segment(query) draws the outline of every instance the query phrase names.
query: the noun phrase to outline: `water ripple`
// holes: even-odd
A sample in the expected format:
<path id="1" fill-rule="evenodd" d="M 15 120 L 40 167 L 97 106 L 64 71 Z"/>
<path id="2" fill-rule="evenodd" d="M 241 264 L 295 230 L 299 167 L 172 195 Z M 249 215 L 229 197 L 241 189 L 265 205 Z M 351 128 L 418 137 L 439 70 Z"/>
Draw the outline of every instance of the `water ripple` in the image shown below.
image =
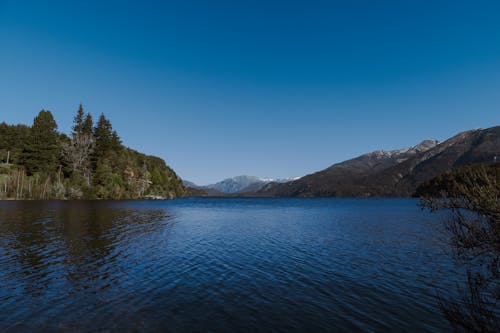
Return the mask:
<path id="1" fill-rule="evenodd" d="M 435 305 L 435 292 L 452 293 L 452 287 L 460 273 L 441 246 L 432 236 L 432 224 L 422 222 L 427 219 L 411 200 L 280 199 L 186 199 L 166 202 L 0 202 L 0 332 L 46 331 L 83 332 L 161 331 L 166 332 L 286 332 L 385 331 L 445 332 L 450 329 Z"/>

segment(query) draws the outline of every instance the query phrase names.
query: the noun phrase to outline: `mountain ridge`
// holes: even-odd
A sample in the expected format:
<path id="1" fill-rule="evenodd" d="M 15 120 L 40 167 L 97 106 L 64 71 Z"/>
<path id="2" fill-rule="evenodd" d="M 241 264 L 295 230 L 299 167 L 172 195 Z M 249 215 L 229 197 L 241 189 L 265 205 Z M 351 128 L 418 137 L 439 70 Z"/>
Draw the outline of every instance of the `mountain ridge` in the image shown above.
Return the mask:
<path id="1" fill-rule="evenodd" d="M 268 196 L 313 197 L 317 196 L 368 197 L 378 196 L 389 197 L 410 197 L 419 185 L 441 174 L 454 168 L 469 164 L 494 162 L 494 156 L 500 156 L 500 126 L 491 128 L 471 130 L 462 132 L 440 143 L 433 139 L 425 140 L 413 147 L 407 149 L 386 151 L 380 150 L 358 156 L 349 160 L 334 164 L 327 168 L 305 176 L 295 181 L 280 184 L 272 183 L 249 195 Z"/>
<path id="2" fill-rule="evenodd" d="M 184 185 L 193 189 L 206 191 L 207 195 L 222 196 L 226 194 L 231 194 L 231 195 L 257 191 L 267 184 L 272 182 L 281 183 L 292 179 L 280 179 L 260 178 L 255 176 L 241 175 L 223 179 L 216 183 L 205 185 L 199 185 L 187 180 L 183 180 Z"/>

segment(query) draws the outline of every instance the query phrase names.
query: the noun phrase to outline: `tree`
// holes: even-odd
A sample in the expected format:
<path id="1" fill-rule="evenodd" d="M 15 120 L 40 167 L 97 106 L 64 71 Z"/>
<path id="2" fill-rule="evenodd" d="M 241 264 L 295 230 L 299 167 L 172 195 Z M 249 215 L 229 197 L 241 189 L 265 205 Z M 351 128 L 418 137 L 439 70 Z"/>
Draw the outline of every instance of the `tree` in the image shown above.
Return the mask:
<path id="1" fill-rule="evenodd" d="M 73 130 L 73 134 L 84 134 L 93 135 L 93 122 L 92 117 L 90 113 L 85 114 L 84 111 L 83 106 L 81 103 L 74 118 L 72 130 Z"/>
<path id="2" fill-rule="evenodd" d="M 92 117 L 90 113 L 87 113 L 85 119 L 83 123 L 82 131 L 84 134 L 93 135 L 93 121 Z"/>
<path id="3" fill-rule="evenodd" d="M 111 150 L 115 150 L 121 148 L 121 143 L 116 131 L 113 130 L 111 123 L 102 113 L 94 129 L 94 136 L 96 141 L 95 154 L 95 159 L 97 160 L 101 159 Z"/>
<path id="4" fill-rule="evenodd" d="M 159 158 L 145 155 L 123 146 L 117 133 L 113 129 L 109 120 L 103 114 L 94 128 L 91 114 L 85 112 L 81 104 L 75 115 L 72 130 L 69 136 L 57 132 L 57 125 L 50 111 L 42 110 L 35 118 L 32 126 L 0 124 L 0 198 L 61 199 L 79 199 L 83 198 L 94 199 L 131 199 L 148 194 L 171 198 L 185 195 L 185 190 L 179 177 Z M 4 163 L 8 158 L 9 164 Z"/>
<path id="5" fill-rule="evenodd" d="M 79 108 L 75 117 L 72 136 L 69 142 L 64 142 L 62 146 L 63 152 L 63 158 L 70 168 L 72 173 L 79 172 L 83 175 L 86 181 L 86 185 L 90 187 L 91 168 L 90 161 L 90 157 L 94 150 L 95 140 L 92 131 L 92 119 L 89 113 L 86 115 L 85 119 L 82 105 L 80 104 Z"/>
<path id="6" fill-rule="evenodd" d="M 58 141 L 57 125 L 50 111 L 42 110 L 38 114 L 34 119 L 33 126 L 31 127 L 28 141 L 23 151 L 23 155 L 22 159 L 28 175 L 38 172 L 50 173 L 56 171 L 60 154 L 60 149 Z"/>
<path id="7" fill-rule="evenodd" d="M 429 191 L 421 197 L 421 204 L 432 211 L 445 210 L 450 213 L 450 218 L 445 221 L 445 225 L 450 237 L 450 242 L 457 261 L 465 266 L 467 271 L 466 288 L 460 291 L 462 297 L 459 301 L 440 298 L 440 304 L 444 314 L 457 332 L 500 332 L 500 163 L 489 165 L 469 166 L 439 177 L 423 188 L 420 192 L 425 192 L 426 187 Z"/>
<path id="8" fill-rule="evenodd" d="M 83 132 L 84 122 L 84 113 L 82 104 L 80 104 L 76 114 L 74 118 L 74 124 L 72 128 L 73 130 L 73 134 L 79 134 Z"/>
<path id="9" fill-rule="evenodd" d="M 31 128 L 25 125 L 8 125 L 3 122 L 0 125 L 0 162 L 6 162 L 7 156 L 9 154 L 9 163 L 20 163 L 22 153 L 28 141 L 30 136 Z"/>

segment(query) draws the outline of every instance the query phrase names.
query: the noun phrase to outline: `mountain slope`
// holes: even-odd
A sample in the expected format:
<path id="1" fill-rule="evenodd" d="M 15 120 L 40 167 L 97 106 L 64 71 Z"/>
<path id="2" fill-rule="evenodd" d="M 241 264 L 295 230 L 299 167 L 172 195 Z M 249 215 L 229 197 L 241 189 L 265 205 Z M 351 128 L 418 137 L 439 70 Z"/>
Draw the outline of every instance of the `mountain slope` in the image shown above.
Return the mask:
<path id="1" fill-rule="evenodd" d="M 182 180 L 182 182 L 185 187 L 189 187 L 195 189 L 201 189 L 201 187 L 190 181 L 184 180 Z"/>
<path id="2" fill-rule="evenodd" d="M 184 186 L 194 189 L 205 191 L 206 195 L 213 196 L 240 195 L 248 193 L 254 193 L 262 188 L 266 185 L 273 182 L 278 183 L 282 183 L 292 180 L 290 179 L 266 179 L 250 176 L 243 175 L 225 179 L 217 183 L 204 186 L 199 186 L 192 182 L 183 179 Z"/>
<path id="3" fill-rule="evenodd" d="M 267 185 L 254 194 L 265 196 L 298 196 L 302 197 L 331 196 L 410 196 L 419 185 L 453 168 L 469 164 L 489 162 L 493 162 L 496 156 L 500 156 L 500 127 L 495 127 L 483 130 L 474 130 L 461 133 L 440 144 L 433 140 L 427 140 L 412 148 L 393 151 L 376 151 L 332 166 L 324 170 L 303 177 L 295 181 L 282 184 L 271 183 Z"/>
<path id="4" fill-rule="evenodd" d="M 203 187 L 203 188 L 215 190 L 219 192 L 232 194 L 233 193 L 237 193 L 241 191 L 250 186 L 255 186 L 264 185 L 265 182 L 256 177 L 252 176 L 248 176 L 242 175 L 243 176 L 238 176 L 230 178 L 225 179 L 217 183 L 208 185 Z"/>
<path id="5" fill-rule="evenodd" d="M 450 197 L 457 193 L 463 193 L 463 183 L 471 180 L 478 181 L 484 184 L 484 180 L 489 180 L 494 184 L 500 185 L 500 163 L 494 163 L 492 164 L 475 164 L 457 168 L 436 177 L 422 184 L 416 189 L 415 196 L 418 197 Z"/>

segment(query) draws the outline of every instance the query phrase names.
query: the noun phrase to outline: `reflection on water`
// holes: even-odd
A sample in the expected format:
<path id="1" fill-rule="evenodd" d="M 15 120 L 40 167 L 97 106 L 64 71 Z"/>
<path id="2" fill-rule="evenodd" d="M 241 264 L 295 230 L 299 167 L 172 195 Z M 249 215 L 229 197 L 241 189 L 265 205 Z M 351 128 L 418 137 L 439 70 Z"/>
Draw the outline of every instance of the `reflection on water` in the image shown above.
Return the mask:
<path id="1" fill-rule="evenodd" d="M 452 290 L 457 272 L 432 236 L 432 232 L 412 200 L 266 199 L 186 199 L 163 202 L 0 202 L 0 332 L 47 331 L 236 331 L 447 331 L 448 327 L 435 305 L 434 296 L 437 290 L 447 293 Z"/>
<path id="2" fill-rule="evenodd" d="M 27 330 L 34 329 L 31 325 L 24 327 L 24 316 L 31 312 L 43 314 L 59 313 L 57 309 L 51 309 L 53 298 L 86 297 L 104 292 L 121 280 L 126 280 L 127 270 L 121 265 L 139 245 L 144 251 L 152 250 L 147 242 L 150 236 L 166 231 L 173 222 L 166 209 L 137 208 L 97 202 L 9 202 L 0 204 L 0 300 L 2 310 L 9 309 L 0 313 L 0 323 L 13 323 L 17 331 L 23 327 Z M 21 322 L 15 323 L 16 311 Z M 69 305 L 64 302 L 59 306 Z"/>

